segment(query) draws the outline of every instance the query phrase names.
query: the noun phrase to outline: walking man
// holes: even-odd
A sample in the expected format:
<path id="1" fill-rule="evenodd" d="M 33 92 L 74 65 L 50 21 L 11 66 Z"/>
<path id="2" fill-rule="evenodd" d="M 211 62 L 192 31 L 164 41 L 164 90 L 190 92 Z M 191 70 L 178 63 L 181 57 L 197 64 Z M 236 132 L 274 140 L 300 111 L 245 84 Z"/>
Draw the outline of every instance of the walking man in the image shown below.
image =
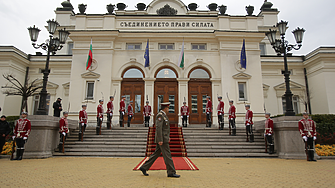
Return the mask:
<path id="1" fill-rule="evenodd" d="M 316 128 L 315 123 L 313 120 L 309 119 L 309 114 L 306 112 L 304 112 L 303 115 L 303 119 L 302 119 L 298 122 L 300 133 L 305 143 L 306 154 L 308 159 L 308 161 L 316 161 L 314 158 L 314 142 L 316 139 Z"/>
<path id="2" fill-rule="evenodd" d="M 155 138 L 154 142 L 156 143 L 156 150 L 143 165 L 140 169 L 142 171 L 143 175 L 148 176 L 149 174 L 148 175 L 146 171 L 148 171 L 152 165 L 160 155 L 162 153 L 163 158 L 165 162 L 166 167 L 168 176 L 169 177 L 179 178 L 181 176 L 176 174 L 176 172 L 172 158 L 170 149 L 169 145 L 170 137 L 170 124 L 169 119 L 167 115 L 169 108 L 170 102 L 165 102 L 167 103 L 161 103 L 161 111 L 157 114 L 156 119 L 156 127 Z"/>
<path id="3" fill-rule="evenodd" d="M 253 123 L 252 119 L 253 117 L 253 113 L 250 109 L 250 105 L 245 105 L 245 109 L 248 111 L 246 111 L 245 122 L 246 129 L 247 141 L 252 142 L 254 141 L 254 137 L 252 127 Z M 248 135 L 248 134 L 250 134 L 250 141 Z"/>
<path id="4" fill-rule="evenodd" d="M 229 116 L 228 117 L 230 126 L 232 127 L 232 136 L 236 136 L 236 128 L 235 124 L 236 114 L 236 109 L 234 105 L 233 104 L 233 100 L 230 100 L 229 103 L 230 107 L 228 113 Z"/>
<path id="5" fill-rule="evenodd" d="M 151 115 L 151 106 L 149 105 L 149 101 L 146 101 L 146 104 L 143 109 L 143 114 L 145 122 L 145 127 L 149 127 L 149 123 Z"/>
<path id="6" fill-rule="evenodd" d="M 132 108 L 133 101 L 130 101 L 127 109 L 128 115 L 128 122 L 127 123 L 128 127 L 130 127 L 130 123 L 132 118 L 134 114 L 133 111 L 133 106 Z"/>
<path id="7" fill-rule="evenodd" d="M 63 117 L 60 119 L 59 124 L 60 141 L 59 146 L 59 152 L 63 152 L 64 146 L 65 143 L 64 143 L 67 137 L 68 132 L 69 134 L 68 122 L 67 118 L 68 116 L 68 112 L 64 111 L 66 112 L 63 112 Z"/>
<path id="8" fill-rule="evenodd" d="M 212 103 L 210 99 L 210 96 L 207 96 L 206 99 L 207 100 L 206 107 L 206 127 L 209 127 L 210 129 L 212 122 L 211 118 L 212 114 Z"/>
<path id="9" fill-rule="evenodd" d="M 120 110 L 119 108 L 120 116 L 119 121 L 120 127 L 124 127 L 123 126 L 125 111 L 125 102 L 124 102 L 126 98 L 126 96 L 122 96 L 121 98 L 120 105 Z"/>
<path id="10" fill-rule="evenodd" d="M 189 107 L 187 106 L 185 101 L 184 100 L 183 105 L 181 108 L 181 112 L 182 124 L 183 127 L 187 127 L 187 120 L 189 116 Z"/>
<path id="11" fill-rule="evenodd" d="M 61 100 L 63 99 L 59 98 L 58 97 L 57 102 L 56 100 L 53 104 L 54 112 L 54 116 L 56 117 L 60 117 L 60 112 L 62 111 L 62 107 Z"/>
<path id="12" fill-rule="evenodd" d="M 101 131 L 101 129 L 100 131 L 102 125 L 103 119 L 103 115 L 104 111 L 103 106 L 104 101 L 101 99 L 100 101 L 99 99 L 99 104 L 97 108 L 97 121 L 96 134 L 99 135 Z"/>
<path id="13" fill-rule="evenodd" d="M 217 108 L 218 118 L 219 130 L 223 130 L 224 126 L 224 118 L 223 120 L 224 112 L 224 102 L 222 100 L 222 96 L 218 96 L 218 103 L 219 101 Z"/>
<path id="14" fill-rule="evenodd" d="M 7 134 L 8 136 L 11 131 L 9 124 L 6 120 L 6 116 L 4 115 L 1 116 L 0 125 L 0 153 L 1 153 L 4 145 L 4 143 L 5 145 Z"/>
<path id="15" fill-rule="evenodd" d="M 269 154 L 273 154 L 274 152 L 274 146 L 272 137 L 273 133 L 273 130 L 274 126 L 273 125 L 273 121 L 270 117 L 271 114 L 269 113 L 265 113 L 265 118 L 266 118 L 265 122 L 265 126 L 264 135 L 266 139 L 266 140 L 269 144 L 270 148 L 269 146 Z"/>
<path id="16" fill-rule="evenodd" d="M 87 117 L 88 119 L 86 109 L 87 109 L 87 105 L 82 105 L 82 109 L 79 113 L 79 142 L 80 140 L 83 141 L 83 135 L 86 129 L 87 123 Z"/>
<path id="17" fill-rule="evenodd" d="M 18 120 L 15 127 L 14 132 L 13 141 L 16 137 L 16 145 L 17 151 L 16 158 L 12 159 L 15 160 L 22 160 L 22 158 L 24 151 L 24 146 L 27 141 L 28 138 L 31 131 L 31 122 L 27 118 L 28 113 L 26 112 L 22 112 L 22 118 Z"/>
<path id="18" fill-rule="evenodd" d="M 111 129 L 112 125 L 112 120 L 114 107 L 113 104 L 114 96 L 110 96 L 110 99 L 108 103 L 107 104 L 107 113 L 106 111 L 107 115 L 107 129 Z"/>

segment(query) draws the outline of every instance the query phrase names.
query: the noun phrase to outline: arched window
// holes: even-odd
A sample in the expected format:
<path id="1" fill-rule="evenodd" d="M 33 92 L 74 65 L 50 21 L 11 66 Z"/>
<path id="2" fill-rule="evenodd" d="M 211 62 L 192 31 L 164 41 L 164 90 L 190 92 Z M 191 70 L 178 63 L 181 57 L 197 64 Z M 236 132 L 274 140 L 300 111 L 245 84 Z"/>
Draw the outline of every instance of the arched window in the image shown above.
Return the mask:
<path id="1" fill-rule="evenodd" d="M 197 69 L 196 69 L 191 72 L 189 78 L 210 78 L 209 74 L 203 69 L 199 69 L 201 68 Z"/>
<path id="2" fill-rule="evenodd" d="M 131 68 L 129 69 L 124 73 L 123 78 L 143 78 L 143 74 L 139 69 L 135 68 Z"/>
<path id="3" fill-rule="evenodd" d="M 177 78 L 177 77 L 174 71 L 168 68 L 164 68 L 162 69 L 157 73 L 156 78 Z"/>

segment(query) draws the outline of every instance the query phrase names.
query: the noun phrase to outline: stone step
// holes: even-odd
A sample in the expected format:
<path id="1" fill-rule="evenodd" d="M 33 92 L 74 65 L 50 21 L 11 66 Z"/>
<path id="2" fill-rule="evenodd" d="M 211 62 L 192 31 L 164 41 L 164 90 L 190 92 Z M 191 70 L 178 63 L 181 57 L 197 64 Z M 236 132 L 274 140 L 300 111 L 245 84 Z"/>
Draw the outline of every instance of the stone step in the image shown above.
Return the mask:
<path id="1" fill-rule="evenodd" d="M 103 134 L 103 138 L 145 138 L 146 140 L 147 136 L 145 133 L 145 135 L 135 134 L 134 135 L 130 134 L 125 134 L 127 135 L 104 135 Z M 98 138 L 102 137 L 101 135 L 86 134 L 85 133 L 83 137 L 84 139 L 87 138 Z M 78 135 L 72 135 L 67 138 L 67 139 L 74 138 L 78 139 Z"/>
<path id="2" fill-rule="evenodd" d="M 278 154 L 270 154 L 266 153 L 262 152 L 264 153 L 187 153 L 188 157 L 257 157 L 261 158 L 266 157 L 273 158 L 278 157 Z"/>
<path id="3" fill-rule="evenodd" d="M 212 138 L 204 139 L 198 139 L 194 138 L 190 139 L 186 138 L 185 139 L 186 146 L 189 142 L 232 142 L 230 141 L 239 142 L 246 142 L 246 138 L 236 139 L 229 139 L 231 138 L 224 139 L 220 138 L 222 139 L 210 139 Z M 256 137 L 254 138 L 255 142 L 259 142 L 258 141 L 263 143 L 263 140 L 265 139 L 260 138 L 256 138 Z"/>
<path id="4" fill-rule="evenodd" d="M 66 148 L 65 151 L 68 152 L 98 152 L 96 153 L 105 152 L 121 152 L 138 153 L 144 153 L 143 149 L 139 148 L 140 149 L 121 148 Z"/>
<path id="5" fill-rule="evenodd" d="M 187 148 L 187 152 L 190 153 L 260 153 L 265 152 L 265 149 L 216 149 L 218 148 L 212 149 L 191 149 Z"/>
<path id="6" fill-rule="evenodd" d="M 192 149 L 233 149 L 237 150 L 248 149 L 264 149 L 265 151 L 265 146 L 263 145 L 247 145 L 249 146 L 243 145 L 187 145 L 186 148 L 188 151 L 190 148 L 192 152 Z"/>
<path id="7" fill-rule="evenodd" d="M 65 145 L 65 148 L 114 148 L 114 149 L 118 148 L 135 149 L 144 149 L 145 151 L 146 147 L 145 145 L 84 145 L 74 144 L 72 145 Z"/>
<path id="8" fill-rule="evenodd" d="M 81 145 L 142 145 L 146 146 L 147 141 L 143 142 L 129 142 L 131 141 L 125 142 L 108 142 L 98 141 L 100 142 L 96 141 L 92 142 L 91 140 L 91 142 L 85 141 L 84 142 L 78 141 L 72 141 L 70 142 L 65 142 L 65 145 L 78 145 L 76 144 Z"/>
<path id="9" fill-rule="evenodd" d="M 141 152 L 142 153 L 136 152 L 138 153 L 120 152 L 98 152 L 100 153 L 94 152 L 66 152 L 65 150 L 65 153 L 55 152 L 52 154 L 55 156 L 63 156 L 67 157 L 71 156 L 76 157 L 80 156 L 91 157 L 145 157 L 145 151 Z"/>
<path id="10" fill-rule="evenodd" d="M 85 138 L 82 140 L 87 141 L 103 141 L 108 142 L 106 141 L 113 142 L 144 142 L 147 140 L 144 138 L 113 138 L 99 137 L 95 137 L 93 138 Z M 78 141 L 78 138 L 67 138 L 67 141 L 71 142 L 72 141 Z"/>
<path id="11" fill-rule="evenodd" d="M 259 145 L 264 146 L 264 143 L 260 142 L 251 142 L 253 143 L 247 142 L 238 142 L 234 141 L 236 142 L 187 142 L 185 143 L 186 147 L 194 145 L 195 146 L 201 146 L 199 145 L 206 146 L 216 146 L 231 145 L 238 146 L 236 145 L 242 146 L 240 145 L 244 146 Z"/>
<path id="12" fill-rule="evenodd" d="M 186 139 L 233 139 L 231 140 L 236 139 L 246 139 L 246 137 L 244 134 L 243 136 L 241 135 L 232 136 L 226 135 L 210 135 L 194 136 L 187 135 L 183 137 Z M 261 139 L 265 140 L 264 139 L 262 136 L 258 136 L 254 135 L 254 138 L 257 139 Z"/>

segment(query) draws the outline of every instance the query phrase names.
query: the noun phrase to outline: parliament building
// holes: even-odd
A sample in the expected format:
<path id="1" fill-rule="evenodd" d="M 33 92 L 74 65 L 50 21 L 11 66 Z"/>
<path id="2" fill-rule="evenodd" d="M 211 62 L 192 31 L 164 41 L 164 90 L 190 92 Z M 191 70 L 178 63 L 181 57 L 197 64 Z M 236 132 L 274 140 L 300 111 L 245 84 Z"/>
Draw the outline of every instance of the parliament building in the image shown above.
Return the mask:
<path id="1" fill-rule="evenodd" d="M 96 111 L 99 99 L 104 99 L 104 109 L 110 97 L 115 95 L 114 106 L 113 126 L 118 126 L 120 96 L 126 95 L 126 105 L 133 99 L 134 118 L 132 124 L 143 124 L 143 107 L 148 99 L 153 110 L 153 118 L 158 111 L 160 102 L 171 102 L 168 116 L 171 122 L 181 124 L 180 108 L 185 100 L 190 108 L 190 124 L 205 124 L 206 118 L 205 114 L 206 96 L 210 96 L 213 103 L 213 122 L 217 124 L 216 107 L 218 103 L 217 96 L 222 96 L 225 104 L 225 113 L 229 110 L 228 99 L 233 100 L 237 110 L 237 122 L 243 122 L 245 115 L 244 104 L 250 104 L 256 120 L 264 119 L 264 109 L 274 115 L 282 115 L 286 108 L 284 95 L 285 91 L 283 56 L 277 55 L 265 34 L 271 28 L 280 20 L 279 10 L 269 2 L 265 2 L 260 10 L 236 16 L 225 14 L 222 9 L 200 10 L 186 5 L 180 0 L 153 0 L 145 9 L 131 10 L 124 10 L 122 6 L 114 7 L 110 5 L 108 11 L 97 14 L 86 14 L 84 9 L 77 13 L 70 2 L 65 1 L 55 11 L 55 19 L 60 24 L 59 29 L 66 28 L 70 33 L 65 45 L 57 54 L 50 57 L 50 73 L 47 86 L 47 104 L 49 116 L 53 114 L 52 104 L 58 97 L 62 98 L 63 110 L 69 110 L 69 119 L 77 119 L 82 105 L 86 103 L 90 126 L 96 123 Z M 335 47 L 317 47 L 314 51 L 302 56 L 288 55 L 288 66 L 290 73 L 290 85 L 293 96 L 293 107 L 296 114 L 302 113 L 310 107 L 312 114 L 335 114 L 335 89 L 333 81 L 335 80 Z M 43 71 L 46 61 L 46 55 L 38 54 L 27 54 L 12 46 L 0 46 L 0 74 L 11 73 L 23 83 L 27 77 L 31 81 L 39 77 L 42 85 Z M 7 115 L 19 115 L 22 100 L 21 96 L 10 96 L 0 93 L 1 113 Z M 37 94 L 28 99 L 28 114 L 36 114 L 39 102 L 39 95 Z M 246 61 L 246 68 L 241 68 L 240 57 L 243 41 L 245 41 Z M 93 61 L 92 66 L 86 71 L 86 64 L 92 40 Z M 148 42 L 150 67 L 144 67 L 145 60 L 144 55 Z M 178 61 L 184 43 L 184 68 L 178 67 Z M 3 77 L 0 81 L 1 86 L 7 85 L 7 81 Z M 293 29 L 288 27 L 288 33 Z"/>

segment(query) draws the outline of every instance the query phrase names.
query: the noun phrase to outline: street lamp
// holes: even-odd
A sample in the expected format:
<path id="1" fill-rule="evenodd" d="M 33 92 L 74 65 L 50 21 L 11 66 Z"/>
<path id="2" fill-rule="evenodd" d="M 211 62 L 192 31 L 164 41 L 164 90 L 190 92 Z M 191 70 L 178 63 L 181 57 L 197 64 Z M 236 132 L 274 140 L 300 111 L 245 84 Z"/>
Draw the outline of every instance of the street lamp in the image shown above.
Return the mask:
<path id="1" fill-rule="evenodd" d="M 285 40 L 285 35 L 288 23 L 289 22 L 282 21 L 278 23 L 277 22 L 276 28 L 277 26 L 280 36 L 281 34 L 281 39 L 276 39 L 277 32 L 278 31 L 269 29 L 270 30 L 266 34 L 272 46 L 278 55 L 279 55 L 283 54 L 284 58 L 284 66 L 285 70 L 284 74 L 285 80 L 286 90 L 284 95 L 286 100 L 286 109 L 285 116 L 294 116 L 295 114 L 292 103 L 292 97 L 293 95 L 290 89 L 290 80 L 288 68 L 287 63 L 287 52 L 288 52 L 294 49 L 294 50 L 298 50 L 301 48 L 302 44 L 303 35 L 305 31 L 303 28 L 298 28 L 291 32 L 295 35 L 294 36 L 297 44 L 292 45 L 287 43 L 289 42 Z"/>
<path id="2" fill-rule="evenodd" d="M 48 76 L 50 72 L 49 68 L 49 64 L 50 54 L 55 55 L 57 50 L 61 50 L 63 46 L 60 44 L 65 44 L 66 41 L 70 33 L 64 29 L 58 30 L 59 35 L 59 39 L 58 37 L 54 37 L 54 34 L 58 26 L 60 26 L 57 21 L 53 20 L 49 20 L 47 21 L 48 25 L 49 39 L 48 39 L 43 43 L 39 45 L 35 43 L 37 40 L 39 33 L 41 30 L 34 26 L 28 28 L 29 33 L 31 41 L 33 42 L 32 44 L 35 49 L 41 48 L 42 49 L 46 51 L 47 51 L 47 56 L 45 68 L 43 71 L 44 76 L 43 77 L 43 86 L 41 92 L 39 93 L 40 97 L 39 106 L 37 113 L 37 115 L 47 115 L 46 104 L 47 94 L 46 85 L 47 87 Z"/>

